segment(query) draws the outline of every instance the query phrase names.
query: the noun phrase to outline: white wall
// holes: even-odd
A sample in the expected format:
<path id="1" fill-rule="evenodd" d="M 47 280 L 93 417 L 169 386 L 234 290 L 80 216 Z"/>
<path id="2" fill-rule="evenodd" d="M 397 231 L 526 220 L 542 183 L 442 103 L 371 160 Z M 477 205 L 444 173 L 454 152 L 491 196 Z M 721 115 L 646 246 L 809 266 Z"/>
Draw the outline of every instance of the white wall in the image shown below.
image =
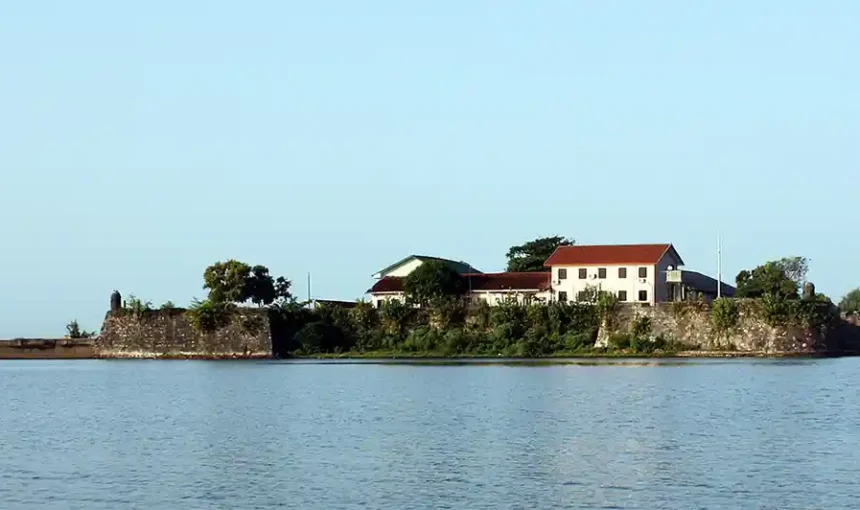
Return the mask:
<path id="1" fill-rule="evenodd" d="M 528 296 L 532 296 L 536 300 L 546 303 L 550 302 L 551 292 L 547 291 L 527 290 L 514 292 L 508 291 L 476 291 L 472 293 L 473 300 L 480 300 L 485 301 L 492 306 L 496 305 L 511 298 L 515 298 L 518 303 L 522 303 L 526 301 Z"/>
<path id="2" fill-rule="evenodd" d="M 423 263 L 423 261 L 419 259 L 411 259 L 403 264 L 392 269 L 385 273 L 381 273 L 381 277 L 406 277 L 413 271 Z"/>
<path id="3" fill-rule="evenodd" d="M 595 287 L 599 290 L 611 292 L 618 296 L 619 291 L 626 291 L 626 302 L 641 302 L 654 304 L 655 265 L 632 266 L 624 265 L 605 265 L 601 266 L 552 266 L 552 287 L 555 292 L 555 299 L 560 300 L 560 292 L 567 292 L 567 301 L 576 301 L 578 294 L 590 287 Z M 639 277 L 639 267 L 645 267 L 648 275 L 643 279 Z M 639 301 L 639 291 L 647 291 L 647 301 Z M 559 272 L 562 268 L 567 269 L 567 279 L 559 279 Z M 627 271 L 626 278 L 619 278 L 619 270 L 623 266 Z M 606 269 L 606 278 L 602 279 L 598 277 L 600 267 Z M 586 279 L 579 279 L 579 269 L 586 269 Z"/>
<path id="4" fill-rule="evenodd" d="M 393 300 L 398 301 L 405 302 L 405 296 L 403 293 L 395 292 L 388 293 L 370 293 L 370 300 L 371 304 L 375 307 L 379 307 L 379 303 L 385 301 L 389 301 Z"/>
<path id="5" fill-rule="evenodd" d="M 666 271 L 669 266 L 678 267 L 678 262 L 670 252 L 664 255 L 657 265 L 641 265 L 557 266 L 552 266 L 552 287 L 555 292 L 555 299 L 559 300 L 559 292 L 567 292 L 567 301 L 576 301 L 578 294 L 590 286 L 595 287 L 603 291 L 611 292 L 618 296 L 619 291 L 626 291 L 626 302 L 638 302 L 652 304 L 668 300 L 668 286 L 666 282 Z M 567 269 L 567 277 L 564 281 L 559 278 L 559 270 L 563 268 Z M 639 277 L 639 267 L 646 267 L 647 275 L 644 279 Z M 647 300 L 639 301 L 639 291 L 647 291 Z M 600 267 L 606 269 L 606 278 L 602 279 L 598 277 Z M 626 278 L 619 278 L 619 271 L 622 267 L 627 269 Z M 586 279 L 579 279 L 579 269 L 586 269 Z"/>
<path id="6" fill-rule="evenodd" d="M 477 291 L 472 293 L 473 299 L 485 301 L 491 305 L 496 305 L 511 297 L 515 297 L 520 304 L 525 301 L 527 295 L 531 295 L 544 302 L 549 302 L 551 298 L 550 291 L 535 291 L 519 291 L 515 292 L 505 291 L 495 291 L 491 292 L 483 291 Z M 391 292 L 387 293 L 371 293 L 369 300 L 374 307 L 378 307 L 381 301 L 397 300 L 405 303 L 405 294 L 397 292 Z"/>

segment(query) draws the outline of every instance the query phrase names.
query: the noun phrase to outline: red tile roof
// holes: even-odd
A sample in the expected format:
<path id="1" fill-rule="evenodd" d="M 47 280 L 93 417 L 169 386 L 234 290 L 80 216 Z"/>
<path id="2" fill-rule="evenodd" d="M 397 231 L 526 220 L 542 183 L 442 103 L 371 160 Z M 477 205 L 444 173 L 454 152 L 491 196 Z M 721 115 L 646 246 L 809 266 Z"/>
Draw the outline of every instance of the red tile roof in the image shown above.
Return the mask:
<path id="1" fill-rule="evenodd" d="M 468 280 L 468 284 L 473 291 L 495 291 L 518 290 L 546 290 L 550 288 L 551 273 L 547 272 L 507 272 L 503 273 L 479 273 L 462 275 Z M 403 292 L 403 277 L 385 277 L 376 282 L 368 292 L 370 293 Z"/>
<path id="2" fill-rule="evenodd" d="M 545 263 L 546 267 L 560 265 L 584 265 L 657 264 L 667 251 L 672 251 L 677 257 L 679 263 L 683 263 L 671 244 L 640 244 L 638 245 L 601 245 L 563 246 L 558 248 Z"/>

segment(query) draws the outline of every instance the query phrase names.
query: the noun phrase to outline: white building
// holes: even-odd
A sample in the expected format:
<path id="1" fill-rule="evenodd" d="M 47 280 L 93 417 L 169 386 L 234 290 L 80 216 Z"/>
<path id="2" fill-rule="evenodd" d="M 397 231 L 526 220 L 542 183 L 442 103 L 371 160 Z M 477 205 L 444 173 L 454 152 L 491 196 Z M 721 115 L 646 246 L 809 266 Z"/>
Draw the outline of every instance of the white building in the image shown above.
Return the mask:
<path id="1" fill-rule="evenodd" d="M 643 244 L 639 245 L 576 245 L 559 247 L 544 264 L 550 268 L 552 276 L 552 291 L 557 301 L 581 301 L 591 290 L 606 291 L 615 294 L 621 302 L 635 302 L 652 304 L 669 300 L 669 290 L 665 272 L 683 265 L 683 260 L 671 244 Z"/>
<path id="2" fill-rule="evenodd" d="M 639 244 L 635 245 L 576 245 L 559 247 L 544 264 L 549 271 L 529 273 L 481 273 L 467 263 L 433 257 L 411 255 L 374 274 L 378 280 L 368 292 L 374 307 L 387 300 L 404 300 L 403 279 L 427 260 L 441 260 L 468 280 L 470 298 L 474 301 L 482 300 L 494 305 L 511 297 L 521 301 L 581 301 L 594 291 L 612 292 L 622 302 L 649 304 L 668 301 L 677 301 L 700 297 L 706 300 L 713 300 L 717 294 L 717 280 L 700 273 L 680 269 L 685 264 L 672 244 Z M 735 288 L 722 282 L 720 292 L 724 296 L 733 296 Z"/>
<path id="3" fill-rule="evenodd" d="M 515 299 L 521 302 L 530 300 L 551 301 L 550 272 L 526 273 L 482 273 L 466 262 L 428 256 L 410 255 L 379 271 L 372 276 L 378 280 L 368 292 L 372 304 L 378 307 L 381 302 L 392 300 L 404 301 L 403 279 L 427 260 L 439 260 L 463 276 L 469 289 L 469 295 L 473 301 L 485 301 L 492 305 L 507 299 Z"/>

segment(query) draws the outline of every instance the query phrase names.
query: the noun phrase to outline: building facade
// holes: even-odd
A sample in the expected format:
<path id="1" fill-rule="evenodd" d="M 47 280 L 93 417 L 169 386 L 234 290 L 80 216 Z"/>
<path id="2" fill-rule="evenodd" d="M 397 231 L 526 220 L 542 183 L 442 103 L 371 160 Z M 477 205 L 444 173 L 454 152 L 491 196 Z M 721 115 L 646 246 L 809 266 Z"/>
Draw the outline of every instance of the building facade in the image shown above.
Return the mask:
<path id="1" fill-rule="evenodd" d="M 559 247 L 545 262 L 546 272 L 522 273 L 480 273 L 467 263 L 432 257 L 409 256 L 376 273 L 377 282 L 368 292 L 374 307 L 390 300 L 406 301 L 402 281 L 427 259 L 441 260 L 460 273 L 468 282 L 470 299 L 474 302 L 483 301 L 493 305 L 512 298 L 520 302 L 573 302 L 590 300 L 597 292 L 611 292 L 622 302 L 652 305 L 660 302 L 696 299 L 713 300 L 717 295 L 734 296 L 734 288 L 701 273 L 681 269 L 685 263 L 672 244 L 599 245 L 576 245 Z"/>
<path id="2" fill-rule="evenodd" d="M 683 265 L 683 260 L 671 244 L 644 244 L 640 245 L 576 245 L 559 247 L 544 264 L 551 270 L 553 296 L 556 301 L 582 301 L 599 291 L 612 292 L 620 302 L 633 302 L 647 304 L 670 300 L 666 273 Z"/>

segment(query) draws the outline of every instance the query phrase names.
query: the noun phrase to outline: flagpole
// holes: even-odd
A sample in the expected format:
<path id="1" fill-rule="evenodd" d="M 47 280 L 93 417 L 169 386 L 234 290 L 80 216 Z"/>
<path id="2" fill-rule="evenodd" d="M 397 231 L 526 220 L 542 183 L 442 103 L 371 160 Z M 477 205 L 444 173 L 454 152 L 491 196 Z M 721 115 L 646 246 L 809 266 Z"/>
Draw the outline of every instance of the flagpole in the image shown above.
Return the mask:
<path id="1" fill-rule="evenodd" d="M 720 234 L 721 233 L 717 232 L 717 277 L 718 275 L 717 282 L 717 298 L 719 299 L 721 296 L 721 261 L 721 239 Z"/>

